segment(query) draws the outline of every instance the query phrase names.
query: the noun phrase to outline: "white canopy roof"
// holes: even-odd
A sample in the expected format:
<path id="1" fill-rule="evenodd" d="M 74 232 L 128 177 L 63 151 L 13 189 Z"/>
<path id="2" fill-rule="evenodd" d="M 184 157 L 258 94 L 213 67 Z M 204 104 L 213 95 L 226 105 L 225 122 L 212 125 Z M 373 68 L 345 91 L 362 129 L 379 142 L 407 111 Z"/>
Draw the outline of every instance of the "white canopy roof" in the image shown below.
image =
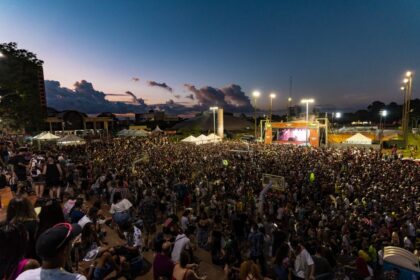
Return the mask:
<path id="1" fill-rule="evenodd" d="M 157 125 L 155 129 L 154 128 L 153 132 L 162 132 L 164 131 L 160 129 L 158 125 Z"/>
<path id="2" fill-rule="evenodd" d="M 195 137 L 191 135 L 181 140 L 181 142 L 186 142 L 195 143 L 196 141 L 196 137 Z"/>
<path id="3" fill-rule="evenodd" d="M 221 139 L 221 137 L 213 133 L 210 134 L 206 137 L 209 139 Z"/>
<path id="4" fill-rule="evenodd" d="M 372 140 L 368 137 L 367 137 L 360 133 L 356 133 L 356 134 L 350 137 L 344 141 L 344 143 L 349 144 L 359 144 L 368 145 L 372 144 Z"/>
<path id="5" fill-rule="evenodd" d="M 58 144 L 67 145 L 75 145 L 84 144 L 85 142 L 85 140 L 73 134 L 69 134 L 61 138 L 57 141 Z"/>
<path id="6" fill-rule="evenodd" d="M 198 139 L 196 140 L 201 141 L 207 141 L 208 140 L 207 136 L 206 136 L 202 134 L 196 138 Z"/>
<path id="7" fill-rule="evenodd" d="M 34 137 L 34 139 L 44 141 L 52 140 L 56 140 L 60 138 L 60 137 L 53 134 L 49 132 L 44 132 Z"/>
<path id="8" fill-rule="evenodd" d="M 128 130 L 126 129 L 124 129 L 120 131 L 116 134 L 120 136 L 125 136 L 127 134 Z"/>

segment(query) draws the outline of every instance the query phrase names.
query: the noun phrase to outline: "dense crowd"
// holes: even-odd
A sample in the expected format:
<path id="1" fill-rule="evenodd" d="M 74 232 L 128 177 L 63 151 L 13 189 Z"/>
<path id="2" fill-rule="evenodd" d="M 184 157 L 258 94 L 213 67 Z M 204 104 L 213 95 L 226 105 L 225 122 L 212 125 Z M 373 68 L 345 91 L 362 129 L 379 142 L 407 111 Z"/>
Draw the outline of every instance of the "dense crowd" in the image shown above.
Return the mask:
<path id="1" fill-rule="evenodd" d="M 223 269 L 226 279 L 338 279 L 343 265 L 353 267 L 352 275 L 353 279 L 381 279 L 384 247 L 390 245 L 404 248 L 419 255 L 420 166 L 413 162 L 400 159 L 396 156 L 386 157 L 376 150 L 319 148 L 311 148 L 288 145 L 246 144 L 232 141 L 198 146 L 171 142 L 163 136 L 145 139 L 106 139 L 78 147 L 51 148 L 46 151 L 34 151 L 13 141 L 4 141 L 0 146 L 1 161 L 0 190 L 9 186 L 16 195 L 8 205 L 6 219 L 0 226 L 0 279 L 103 279 L 110 275 L 130 279 L 142 274 L 149 264 L 143 256 L 145 251 L 151 250 L 155 253 L 152 265 L 154 279 L 205 279 L 200 270 L 197 250 L 207 250 L 214 265 Z M 124 242 L 118 246 L 109 246 L 105 234 L 111 227 Z M 263 180 L 264 173 L 284 177 L 284 184 L 274 188 L 271 181 Z M 30 197 L 37 197 L 35 203 L 31 203 Z"/>

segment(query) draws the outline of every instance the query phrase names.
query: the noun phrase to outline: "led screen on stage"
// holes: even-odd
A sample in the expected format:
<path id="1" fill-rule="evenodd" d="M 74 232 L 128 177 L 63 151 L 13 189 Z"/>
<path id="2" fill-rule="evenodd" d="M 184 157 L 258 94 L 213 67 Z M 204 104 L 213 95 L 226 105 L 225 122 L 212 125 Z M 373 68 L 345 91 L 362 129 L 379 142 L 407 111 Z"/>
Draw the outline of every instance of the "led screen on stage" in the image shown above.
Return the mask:
<path id="1" fill-rule="evenodd" d="M 292 129 L 280 129 L 275 132 L 275 140 L 280 141 L 302 141 L 302 142 L 306 141 L 306 136 L 308 135 L 309 138 L 309 130 L 307 134 L 306 129 L 296 128 Z"/>

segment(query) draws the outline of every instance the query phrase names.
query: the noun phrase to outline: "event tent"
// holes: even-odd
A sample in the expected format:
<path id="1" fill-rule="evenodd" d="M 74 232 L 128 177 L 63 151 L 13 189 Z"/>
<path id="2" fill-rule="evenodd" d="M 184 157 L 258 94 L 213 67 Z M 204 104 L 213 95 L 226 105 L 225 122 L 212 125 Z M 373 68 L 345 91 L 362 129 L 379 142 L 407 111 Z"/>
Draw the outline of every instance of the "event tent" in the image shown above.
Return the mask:
<path id="1" fill-rule="evenodd" d="M 159 126 L 155 126 L 157 127 L 151 132 L 154 133 L 163 133 L 163 130 L 160 129 Z"/>
<path id="2" fill-rule="evenodd" d="M 370 145 L 372 144 L 372 140 L 368 137 L 367 137 L 360 133 L 356 133 L 356 134 L 346 139 L 343 143 L 348 144 L 368 145 Z"/>
<path id="3" fill-rule="evenodd" d="M 196 141 L 196 137 L 195 137 L 191 135 L 181 140 L 181 142 L 191 143 L 195 143 Z"/>
<path id="4" fill-rule="evenodd" d="M 118 133 L 118 136 L 129 137 L 147 137 L 149 134 L 150 133 L 144 130 L 130 130 L 124 129 Z"/>
<path id="5" fill-rule="evenodd" d="M 124 129 L 120 131 L 116 134 L 119 136 L 126 136 L 126 135 L 128 131 L 127 129 Z"/>
<path id="6" fill-rule="evenodd" d="M 56 140 L 60 138 L 60 137 L 53 134 L 49 132 L 43 132 L 39 134 L 34 137 L 33 139 L 41 141 L 45 141 Z"/>
<path id="7" fill-rule="evenodd" d="M 85 140 L 73 134 L 69 134 L 61 138 L 57 141 L 57 144 L 62 145 L 81 145 L 85 144 Z"/>
<path id="8" fill-rule="evenodd" d="M 203 144 L 208 143 L 209 139 L 204 135 L 202 134 L 196 138 L 196 144 Z"/>
<path id="9" fill-rule="evenodd" d="M 207 138 L 210 143 L 219 142 L 223 139 L 219 136 L 213 133 L 212 133 L 208 135 Z"/>

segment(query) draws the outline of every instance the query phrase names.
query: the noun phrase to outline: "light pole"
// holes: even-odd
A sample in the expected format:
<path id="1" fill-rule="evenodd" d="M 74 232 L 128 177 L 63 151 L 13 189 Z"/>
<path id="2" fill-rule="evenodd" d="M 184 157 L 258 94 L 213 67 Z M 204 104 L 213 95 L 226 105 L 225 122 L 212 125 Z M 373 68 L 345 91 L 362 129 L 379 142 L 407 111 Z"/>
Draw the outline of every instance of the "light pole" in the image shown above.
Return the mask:
<path id="1" fill-rule="evenodd" d="M 302 103 L 306 104 L 306 141 L 305 139 L 306 143 L 306 146 L 308 146 L 308 137 L 309 121 L 309 103 L 314 103 L 314 99 L 302 99 L 301 102 Z"/>
<path id="2" fill-rule="evenodd" d="M 254 136 L 256 140 L 257 138 L 257 117 L 256 113 L 257 107 L 257 99 L 260 95 L 260 92 L 258 91 L 254 91 L 252 94 L 252 95 L 254 99 Z"/>
<path id="3" fill-rule="evenodd" d="M 380 113 L 380 145 L 382 149 L 382 143 L 384 132 L 384 125 L 386 117 L 388 112 L 385 110 L 380 110 L 379 115 Z"/>
<path id="4" fill-rule="evenodd" d="M 276 96 L 276 95 L 275 93 L 271 93 L 270 96 L 270 123 L 272 120 L 272 106 L 273 100 Z"/>
<path id="5" fill-rule="evenodd" d="M 406 78 L 403 81 L 405 94 L 404 97 L 405 103 L 404 101 L 404 106 L 403 115 L 404 113 L 403 122 L 403 127 L 402 125 L 403 131 L 404 142 L 406 146 L 408 142 L 408 130 L 410 115 L 410 106 L 412 94 L 412 84 L 413 74 L 411 71 L 407 71 L 405 75 Z"/>
<path id="6" fill-rule="evenodd" d="M 292 98 L 290 97 L 288 97 L 287 102 L 288 100 L 287 115 L 287 121 L 289 121 L 289 117 L 291 116 L 291 106 Z"/>
<path id="7" fill-rule="evenodd" d="M 216 135 L 216 117 L 215 113 L 218 109 L 218 107 L 216 106 L 212 106 L 214 107 L 210 107 L 210 110 L 214 111 L 213 112 L 213 122 L 214 132 L 214 137 L 213 135 L 214 139 Z"/>

